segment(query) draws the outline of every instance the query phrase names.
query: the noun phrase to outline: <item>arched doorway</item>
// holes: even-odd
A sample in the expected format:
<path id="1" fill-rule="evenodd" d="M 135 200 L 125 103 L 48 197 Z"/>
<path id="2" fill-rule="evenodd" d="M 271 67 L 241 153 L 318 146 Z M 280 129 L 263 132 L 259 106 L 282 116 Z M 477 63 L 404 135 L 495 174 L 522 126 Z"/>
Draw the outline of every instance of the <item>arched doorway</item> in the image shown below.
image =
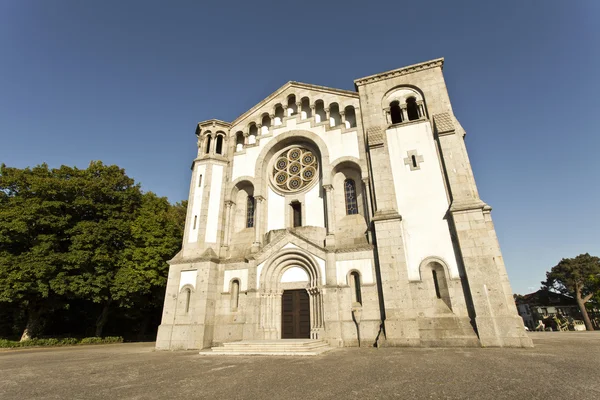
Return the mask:
<path id="1" fill-rule="evenodd" d="M 323 331 L 323 307 L 320 287 L 324 284 L 321 270 L 313 258 L 307 253 L 300 249 L 285 249 L 280 251 L 264 264 L 260 272 L 259 284 L 260 300 L 260 326 L 264 333 L 264 339 L 279 339 L 302 338 L 319 339 Z"/>

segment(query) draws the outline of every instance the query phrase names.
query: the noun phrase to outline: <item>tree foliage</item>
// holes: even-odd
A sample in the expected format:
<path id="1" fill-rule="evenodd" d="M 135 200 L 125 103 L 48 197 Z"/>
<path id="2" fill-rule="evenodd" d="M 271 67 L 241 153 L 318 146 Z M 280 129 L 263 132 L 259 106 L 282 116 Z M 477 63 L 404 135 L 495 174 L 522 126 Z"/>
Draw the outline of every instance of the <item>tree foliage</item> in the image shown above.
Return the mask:
<path id="1" fill-rule="evenodd" d="M 96 160 L 85 169 L 63 166 L 53 170 L 44 164 L 33 168 L 17 169 L 2 165 L 0 172 L 0 304 L 16 304 L 26 316 L 26 324 L 22 339 L 39 334 L 47 317 L 57 310 L 68 308 L 74 301 L 82 300 L 99 305 L 95 332 L 99 337 L 112 307 L 129 307 L 161 297 L 165 286 L 168 267 L 166 261 L 175 255 L 180 246 L 185 218 L 185 204 L 171 205 L 167 200 L 152 193 L 142 193 L 140 187 L 117 166 L 107 166 Z"/>
<path id="2" fill-rule="evenodd" d="M 595 296 L 599 296 L 600 286 L 600 258 L 586 253 L 581 254 L 574 258 L 569 258 L 563 259 L 546 274 L 546 281 L 542 282 L 544 287 L 575 298 L 578 304 L 585 322 L 587 330 L 594 330 L 586 310 L 585 303 Z"/>

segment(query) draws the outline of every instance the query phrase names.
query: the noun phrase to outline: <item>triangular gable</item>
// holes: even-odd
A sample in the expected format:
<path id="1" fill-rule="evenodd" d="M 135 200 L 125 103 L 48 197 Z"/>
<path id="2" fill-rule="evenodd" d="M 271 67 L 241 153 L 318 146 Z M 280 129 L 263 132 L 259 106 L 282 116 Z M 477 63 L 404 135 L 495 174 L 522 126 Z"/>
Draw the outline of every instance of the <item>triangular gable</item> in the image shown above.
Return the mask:
<path id="1" fill-rule="evenodd" d="M 317 85 L 303 83 L 294 81 L 290 81 L 285 84 L 261 101 L 230 123 L 231 127 L 239 124 L 273 100 L 284 94 L 287 90 L 300 89 L 310 90 L 310 91 L 323 93 L 334 94 L 340 96 L 351 98 L 358 98 L 359 94 L 357 92 L 346 90 L 333 88 Z"/>

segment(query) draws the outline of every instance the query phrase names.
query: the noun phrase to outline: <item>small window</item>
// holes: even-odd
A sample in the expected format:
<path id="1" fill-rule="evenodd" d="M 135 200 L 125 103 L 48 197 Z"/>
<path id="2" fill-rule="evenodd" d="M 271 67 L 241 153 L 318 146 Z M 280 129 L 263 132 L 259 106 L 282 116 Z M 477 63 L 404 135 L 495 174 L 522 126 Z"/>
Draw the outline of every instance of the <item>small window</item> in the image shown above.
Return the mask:
<path id="1" fill-rule="evenodd" d="M 189 288 L 185 290 L 185 313 L 187 314 L 189 311 L 191 295 L 191 291 Z"/>
<path id="2" fill-rule="evenodd" d="M 432 270 L 433 280 L 436 294 L 436 298 L 441 299 L 441 295 L 439 282 L 438 281 L 437 272 L 434 270 Z"/>
<path id="3" fill-rule="evenodd" d="M 238 307 L 239 303 L 239 282 L 237 279 L 232 281 L 231 288 L 231 309 L 235 311 Z"/>
<path id="4" fill-rule="evenodd" d="M 396 124 L 402 122 L 402 112 L 398 101 L 395 101 L 390 104 L 390 112 L 391 120 L 392 124 Z"/>
<path id="5" fill-rule="evenodd" d="M 247 201 L 247 223 L 245 227 L 250 228 L 254 227 L 254 220 L 255 204 L 255 200 L 253 196 L 248 196 Z"/>
<path id="6" fill-rule="evenodd" d="M 206 140 L 206 145 L 205 152 L 207 155 L 210 151 L 211 143 L 211 138 L 209 135 Z"/>
<path id="7" fill-rule="evenodd" d="M 357 201 L 356 188 L 354 180 L 350 179 L 346 179 L 344 183 L 345 198 L 346 204 L 346 214 L 351 215 L 358 214 L 358 208 Z"/>
<path id="8" fill-rule="evenodd" d="M 198 183 L 198 187 L 201 187 L 202 185 L 202 174 L 199 175 Z"/>
<path id="9" fill-rule="evenodd" d="M 417 168 L 418 167 L 416 157 L 417 156 L 413 155 L 411 157 L 413 168 Z"/>
<path id="10" fill-rule="evenodd" d="M 194 216 L 193 229 L 196 229 L 197 223 L 197 215 Z"/>
<path id="11" fill-rule="evenodd" d="M 219 154 L 224 154 L 222 153 L 223 147 L 223 137 L 224 136 L 221 135 L 217 136 L 216 145 L 216 153 Z"/>
<path id="12" fill-rule="evenodd" d="M 408 120 L 410 121 L 417 120 L 419 119 L 419 115 L 418 106 L 416 102 L 416 98 L 415 97 L 411 97 L 407 99 L 407 108 Z"/>
<path id="13" fill-rule="evenodd" d="M 353 301 L 362 304 L 361 286 L 359 273 L 355 271 L 354 270 L 351 274 L 351 284 L 353 287 Z"/>
<path id="14" fill-rule="evenodd" d="M 293 202 L 291 204 L 293 215 L 293 227 L 298 227 L 302 226 L 302 216 L 301 203 L 299 202 Z"/>

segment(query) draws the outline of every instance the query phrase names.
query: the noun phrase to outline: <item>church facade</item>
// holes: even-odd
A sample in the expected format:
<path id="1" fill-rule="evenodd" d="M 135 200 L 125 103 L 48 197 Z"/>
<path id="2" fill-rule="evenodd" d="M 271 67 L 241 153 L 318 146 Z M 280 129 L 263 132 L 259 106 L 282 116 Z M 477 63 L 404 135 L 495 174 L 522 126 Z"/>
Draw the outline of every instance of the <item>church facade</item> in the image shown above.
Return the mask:
<path id="1" fill-rule="evenodd" d="M 464 141 L 465 134 L 452 109 L 442 73 L 443 59 L 437 59 L 355 80 L 356 91 L 347 91 L 291 81 L 230 123 L 218 120 L 199 122 L 196 131 L 198 152 L 193 164 L 183 248 L 171 261 L 163 313 L 156 344 L 157 349 L 200 349 L 240 340 L 303 338 L 324 340 L 333 346 L 532 346 L 516 309 L 488 205 L 479 197 Z"/>

